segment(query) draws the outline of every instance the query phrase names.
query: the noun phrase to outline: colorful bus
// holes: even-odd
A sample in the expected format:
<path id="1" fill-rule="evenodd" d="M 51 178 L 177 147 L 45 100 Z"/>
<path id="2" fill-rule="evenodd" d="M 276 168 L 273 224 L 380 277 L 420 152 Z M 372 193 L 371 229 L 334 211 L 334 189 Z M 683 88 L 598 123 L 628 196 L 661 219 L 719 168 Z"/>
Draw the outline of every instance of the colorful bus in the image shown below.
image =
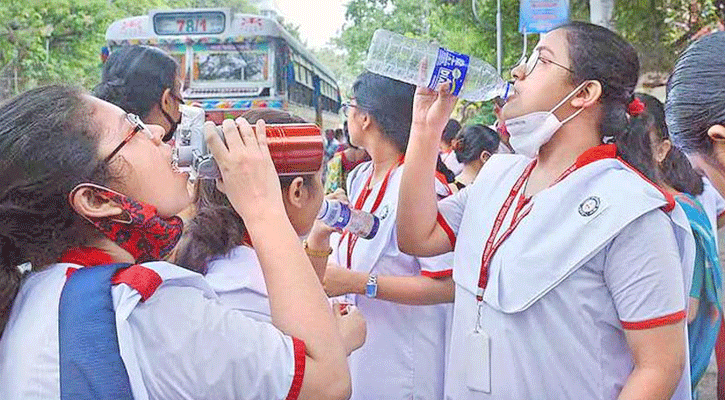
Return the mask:
<path id="1" fill-rule="evenodd" d="M 182 78 L 185 82 L 184 97 L 186 102 L 200 104 L 207 114 L 207 119 L 219 123 L 225 118 L 233 118 L 250 108 L 273 108 L 287 111 L 314 122 L 324 129 L 333 129 L 341 126 L 340 106 L 341 101 L 339 88 L 331 72 L 324 66 L 274 19 L 258 15 L 234 14 L 228 9 L 185 9 L 181 10 L 155 10 L 146 15 L 121 19 L 111 24 L 105 35 L 109 52 L 126 45 L 141 44 L 158 47 L 174 57 L 182 68 Z"/>

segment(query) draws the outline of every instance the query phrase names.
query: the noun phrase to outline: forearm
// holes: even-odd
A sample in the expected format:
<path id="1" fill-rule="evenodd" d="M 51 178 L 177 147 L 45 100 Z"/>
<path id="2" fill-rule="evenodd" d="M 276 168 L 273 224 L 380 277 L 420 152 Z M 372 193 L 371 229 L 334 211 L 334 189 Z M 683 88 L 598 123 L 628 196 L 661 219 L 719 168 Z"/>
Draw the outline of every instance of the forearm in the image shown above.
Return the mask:
<path id="1" fill-rule="evenodd" d="M 666 368 L 666 366 L 659 366 L 655 367 L 635 367 L 633 371 L 630 375 L 619 397 L 619 400 L 644 400 L 667 399 L 671 398 L 679 382 L 682 372 L 682 368 Z"/>
<path id="2" fill-rule="evenodd" d="M 299 338 L 305 342 L 308 356 L 314 360 L 327 360 L 331 362 L 330 367 L 346 369 L 345 349 L 327 299 L 321 287 L 319 279 L 301 245 L 298 238 L 284 212 L 281 210 L 276 213 L 266 213 L 264 218 L 255 219 L 253 223 L 247 223 L 250 235 L 262 267 L 268 292 L 273 324 L 286 334 Z"/>
<path id="3" fill-rule="evenodd" d="M 398 245 L 403 252 L 416 255 L 428 255 L 441 254 L 442 252 L 431 252 L 432 248 L 429 244 L 436 233 L 437 217 L 438 211 L 434 180 L 438 139 L 434 140 L 422 124 L 414 124 L 406 153 L 405 165 L 400 186 L 399 202 L 397 210 L 397 233 Z"/>
<path id="4" fill-rule="evenodd" d="M 378 289 L 376 298 L 382 300 L 403 304 L 414 305 L 427 305 L 453 302 L 454 298 L 454 285 L 451 277 L 439 278 L 432 278 L 424 276 L 379 276 L 377 278 Z M 366 286 L 368 279 L 368 275 L 360 272 L 352 272 L 350 282 L 349 292 L 364 295 Z"/>
<path id="5" fill-rule="evenodd" d="M 330 252 L 330 235 L 312 231 L 306 240 L 308 247 L 307 255 L 321 283 L 323 281 L 329 257 L 328 255 L 322 255 Z"/>

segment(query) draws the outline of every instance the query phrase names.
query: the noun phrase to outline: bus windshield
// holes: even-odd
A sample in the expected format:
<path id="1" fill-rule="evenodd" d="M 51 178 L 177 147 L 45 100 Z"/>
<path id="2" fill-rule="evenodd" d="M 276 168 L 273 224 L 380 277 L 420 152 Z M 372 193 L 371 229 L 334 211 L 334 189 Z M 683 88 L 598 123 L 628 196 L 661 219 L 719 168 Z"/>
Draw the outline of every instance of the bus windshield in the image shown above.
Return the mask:
<path id="1" fill-rule="evenodd" d="M 241 82 L 256 83 L 269 81 L 269 53 L 266 47 L 257 45 L 252 48 L 244 48 L 230 44 L 221 45 L 206 45 L 201 48 L 194 46 L 193 62 L 194 80 L 201 83 L 237 83 Z"/>

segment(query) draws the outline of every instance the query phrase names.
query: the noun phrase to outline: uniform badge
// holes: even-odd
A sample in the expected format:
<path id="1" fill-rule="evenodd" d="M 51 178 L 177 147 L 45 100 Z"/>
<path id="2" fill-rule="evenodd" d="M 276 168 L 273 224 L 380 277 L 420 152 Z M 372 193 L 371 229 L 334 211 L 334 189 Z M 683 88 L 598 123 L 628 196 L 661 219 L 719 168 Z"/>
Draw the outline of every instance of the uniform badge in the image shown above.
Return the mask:
<path id="1" fill-rule="evenodd" d="M 579 206 L 578 211 L 581 216 L 586 217 L 593 215 L 599 208 L 601 202 L 599 197 L 595 196 L 590 196 L 582 202 Z"/>
<path id="2" fill-rule="evenodd" d="M 390 206 L 389 204 L 385 204 L 381 209 L 379 213 L 379 217 L 382 221 L 383 220 L 390 214 Z"/>

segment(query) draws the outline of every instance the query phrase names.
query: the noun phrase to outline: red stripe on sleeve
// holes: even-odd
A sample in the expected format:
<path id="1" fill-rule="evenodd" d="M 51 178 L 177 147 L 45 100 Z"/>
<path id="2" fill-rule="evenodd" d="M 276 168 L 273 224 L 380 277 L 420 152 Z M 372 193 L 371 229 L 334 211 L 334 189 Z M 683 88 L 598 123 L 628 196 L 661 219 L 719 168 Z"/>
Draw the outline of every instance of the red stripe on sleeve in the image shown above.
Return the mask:
<path id="1" fill-rule="evenodd" d="M 456 235 L 446 221 L 442 214 L 439 212 L 437 215 L 437 221 L 448 237 L 451 244 L 452 248 L 455 248 L 456 239 Z"/>
<path id="2" fill-rule="evenodd" d="M 662 326 L 673 324 L 678 322 L 684 319 L 687 311 L 683 310 L 678 312 L 660 317 L 642 321 L 636 322 L 632 322 L 620 321 L 624 329 L 631 330 L 640 330 L 649 329 Z"/>
<path id="3" fill-rule="evenodd" d="M 437 279 L 440 278 L 448 277 L 452 276 L 452 269 L 446 269 L 448 270 L 436 271 L 434 272 L 422 270 L 420 275 L 424 276 Z"/>
<path id="4" fill-rule="evenodd" d="M 132 265 L 132 266 L 118 271 L 112 278 L 112 285 L 123 283 L 128 285 L 140 293 L 142 297 L 142 301 L 146 301 L 162 283 L 162 279 L 156 271 L 139 265 Z"/>
<path id="5" fill-rule="evenodd" d="M 306 362 L 306 348 L 305 344 L 302 340 L 292 337 L 293 341 L 295 364 L 295 371 L 291 386 L 286 400 L 297 400 L 298 397 L 301 391 L 303 381 Z"/>

